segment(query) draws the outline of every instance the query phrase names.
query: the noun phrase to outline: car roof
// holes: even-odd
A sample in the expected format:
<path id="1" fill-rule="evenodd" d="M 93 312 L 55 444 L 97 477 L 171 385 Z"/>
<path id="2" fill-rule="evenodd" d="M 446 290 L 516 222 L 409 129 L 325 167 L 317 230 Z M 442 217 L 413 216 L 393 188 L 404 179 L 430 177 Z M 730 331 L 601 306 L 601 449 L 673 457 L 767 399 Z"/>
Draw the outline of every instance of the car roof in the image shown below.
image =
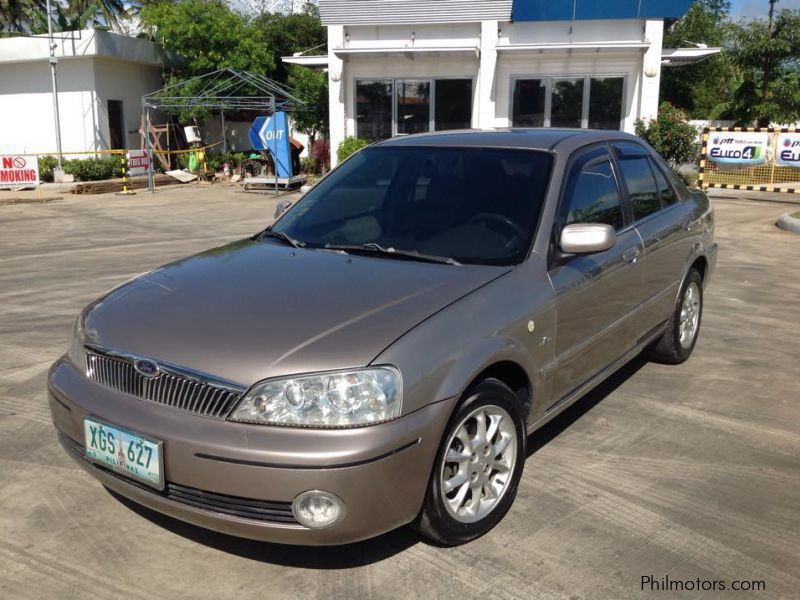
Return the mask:
<path id="1" fill-rule="evenodd" d="M 570 153 L 579 148 L 593 143 L 605 141 L 642 141 L 637 137 L 620 131 L 575 129 L 535 128 L 511 128 L 492 130 L 459 130 L 400 136 L 379 142 L 373 145 L 384 147 L 444 146 L 482 148 L 513 148 L 552 151 L 558 153 Z"/>

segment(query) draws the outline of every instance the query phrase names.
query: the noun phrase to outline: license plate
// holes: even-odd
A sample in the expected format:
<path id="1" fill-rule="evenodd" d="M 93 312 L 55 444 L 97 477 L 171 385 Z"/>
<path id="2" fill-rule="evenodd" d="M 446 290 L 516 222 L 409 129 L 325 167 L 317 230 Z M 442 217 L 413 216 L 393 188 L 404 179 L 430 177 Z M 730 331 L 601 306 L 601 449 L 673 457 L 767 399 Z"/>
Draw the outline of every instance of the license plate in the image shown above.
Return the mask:
<path id="1" fill-rule="evenodd" d="M 84 418 L 85 448 L 86 457 L 91 461 L 107 467 L 115 472 L 160 490 L 164 489 L 162 443 L 161 442 L 113 425 L 90 418 Z"/>

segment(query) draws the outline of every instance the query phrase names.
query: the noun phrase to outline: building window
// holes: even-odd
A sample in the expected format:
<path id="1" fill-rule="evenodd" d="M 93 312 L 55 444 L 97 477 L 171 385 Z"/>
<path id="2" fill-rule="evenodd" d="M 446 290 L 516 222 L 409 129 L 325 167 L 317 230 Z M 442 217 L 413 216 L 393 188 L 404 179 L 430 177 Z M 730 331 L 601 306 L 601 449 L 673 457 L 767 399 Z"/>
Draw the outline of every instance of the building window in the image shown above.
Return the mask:
<path id="1" fill-rule="evenodd" d="M 512 78 L 511 122 L 513 127 L 555 127 L 609 129 L 620 129 L 622 125 L 625 84 L 625 77 L 594 77 L 588 76 L 564 77 Z"/>
<path id="2" fill-rule="evenodd" d="M 513 118 L 512 123 L 514 127 L 545 127 L 547 83 L 546 79 L 518 79 L 513 81 L 513 108 L 512 112 Z"/>
<path id="3" fill-rule="evenodd" d="M 109 137 L 110 149 L 126 149 L 127 145 L 125 141 L 122 100 L 107 100 L 107 108 L 109 127 Z"/>
<path id="4" fill-rule="evenodd" d="M 622 107 L 624 87 L 624 77 L 608 77 L 606 78 L 592 78 L 590 84 L 589 117 L 589 127 L 593 129 L 601 129 L 614 130 L 619 129 L 622 118 Z"/>
<path id="5" fill-rule="evenodd" d="M 439 131 L 470 128 L 472 123 L 472 79 L 437 79 L 435 83 L 435 117 L 434 122 L 435 130 Z"/>
<path id="6" fill-rule="evenodd" d="M 431 85 L 430 81 L 410 80 L 396 80 L 395 85 L 397 100 L 397 134 L 412 134 L 426 132 L 430 130 L 431 113 L 430 108 L 431 99 L 430 90 Z"/>
<path id="7" fill-rule="evenodd" d="M 392 90 L 393 84 L 392 80 L 361 80 L 356 82 L 356 110 L 357 132 L 358 137 L 372 141 L 392 137 Z"/>
<path id="8" fill-rule="evenodd" d="M 365 79 L 355 81 L 356 136 L 372 141 L 389 138 L 394 135 L 412 134 L 434 130 L 447 130 L 469 128 L 472 122 L 473 82 L 471 78 L 449 78 L 445 79 Z"/>
<path id="9" fill-rule="evenodd" d="M 583 123 L 584 78 L 571 78 L 569 79 L 553 79 L 551 85 L 551 127 L 580 128 Z"/>

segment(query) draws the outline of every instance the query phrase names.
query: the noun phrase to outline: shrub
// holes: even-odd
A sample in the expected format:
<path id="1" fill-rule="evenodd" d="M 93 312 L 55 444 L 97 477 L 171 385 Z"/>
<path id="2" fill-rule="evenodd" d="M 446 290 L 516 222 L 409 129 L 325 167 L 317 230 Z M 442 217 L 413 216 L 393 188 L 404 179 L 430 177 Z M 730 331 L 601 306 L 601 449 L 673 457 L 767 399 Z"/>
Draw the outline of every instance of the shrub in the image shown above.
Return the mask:
<path id="1" fill-rule="evenodd" d="M 683 180 L 687 187 L 692 188 L 696 187 L 696 185 L 699 179 L 699 173 L 692 171 L 685 171 L 680 174 Z"/>
<path id="2" fill-rule="evenodd" d="M 122 164 L 119 155 L 111 155 L 102 157 L 79 159 L 69 159 L 62 162 L 65 173 L 72 174 L 76 181 L 95 181 L 109 179 L 122 176 Z"/>
<path id="3" fill-rule="evenodd" d="M 346 137 L 339 145 L 337 151 L 337 158 L 340 163 L 348 157 L 369 145 L 370 142 L 362 138 L 350 137 Z"/>
<path id="4" fill-rule="evenodd" d="M 53 182 L 53 172 L 58 163 L 56 156 L 40 156 L 38 160 L 40 179 L 45 182 Z"/>
<path id="5" fill-rule="evenodd" d="M 321 174 L 330 169 L 330 145 L 326 139 L 320 139 L 314 141 L 311 145 L 309 152 L 314 161 L 313 173 L 317 174 Z"/>
<path id="6" fill-rule="evenodd" d="M 243 152 L 229 152 L 227 153 L 222 153 L 206 154 L 206 163 L 208 170 L 215 172 L 221 172 L 224 164 L 227 162 L 232 170 L 239 166 L 246 156 Z"/>
<path id="7" fill-rule="evenodd" d="M 675 169 L 684 164 L 694 162 L 697 156 L 697 146 L 696 142 L 698 133 L 694 126 L 688 123 L 688 118 L 685 112 L 664 101 L 659 108 L 657 119 L 652 119 L 647 123 L 640 119 L 635 122 L 635 133 L 647 142 Z"/>

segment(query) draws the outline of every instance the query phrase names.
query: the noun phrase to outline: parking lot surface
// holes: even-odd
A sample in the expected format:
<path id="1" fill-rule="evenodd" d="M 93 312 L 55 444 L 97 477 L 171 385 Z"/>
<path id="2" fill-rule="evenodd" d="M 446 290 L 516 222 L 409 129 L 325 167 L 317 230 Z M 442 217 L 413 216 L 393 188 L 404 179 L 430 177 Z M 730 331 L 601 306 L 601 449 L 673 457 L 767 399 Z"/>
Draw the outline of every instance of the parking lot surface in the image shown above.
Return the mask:
<path id="1" fill-rule="evenodd" d="M 719 263 L 706 302 L 700 338 L 693 357 L 682 366 L 665 366 L 638 359 L 531 438 L 529 456 L 516 502 L 504 521 L 486 537 L 460 548 L 444 549 L 424 544 L 405 528 L 373 540 L 342 548 L 299 548 L 258 543 L 215 534 L 163 517 L 114 497 L 73 463 L 59 447 L 50 421 L 45 392 L 47 367 L 65 351 L 72 322 L 79 309 L 105 290 L 159 264 L 254 233 L 270 222 L 276 200 L 270 195 L 246 194 L 233 188 L 192 186 L 133 196 L 64 197 L 59 203 L 0 205 L 0 598 L 170 597 L 191 598 L 601 598 L 798 598 L 800 587 L 800 236 L 776 229 L 773 222 L 791 206 L 723 199 L 716 202 Z M 724 581 L 727 591 L 656 592 L 641 582 L 648 575 L 655 579 Z M 755 593 L 729 591 L 733 581 L 763 581 L 767 590 Z"/>

